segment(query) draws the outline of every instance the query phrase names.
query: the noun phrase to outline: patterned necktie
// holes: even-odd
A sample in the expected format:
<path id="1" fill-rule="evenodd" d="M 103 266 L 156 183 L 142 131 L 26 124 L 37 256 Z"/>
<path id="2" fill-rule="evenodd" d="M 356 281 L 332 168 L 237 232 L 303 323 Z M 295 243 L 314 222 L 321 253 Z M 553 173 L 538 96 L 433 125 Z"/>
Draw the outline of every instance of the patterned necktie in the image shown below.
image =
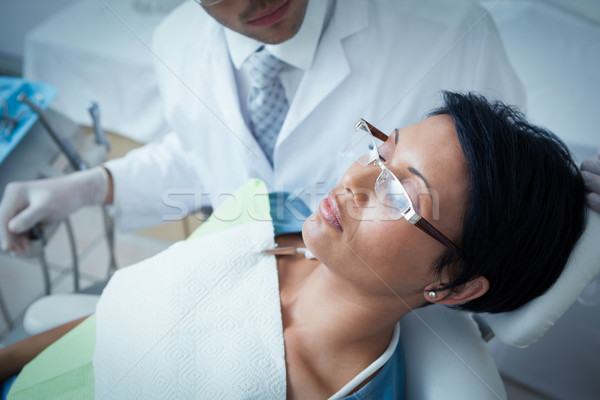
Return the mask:
<path id="1" fill-rule="evenodd" d="M 271 55 L 263 46 L 248 58 L 247 62 L 249 74 L 252 86 L 248 96 L 248 108 L 251 125 L 251 131 L 267 157 L 271 165 L 273 165 L 273 153 L 276 140 L 285 118 L 289 106 L 286 98 L 284 89 L 278 76 L 285 63 Z"/>

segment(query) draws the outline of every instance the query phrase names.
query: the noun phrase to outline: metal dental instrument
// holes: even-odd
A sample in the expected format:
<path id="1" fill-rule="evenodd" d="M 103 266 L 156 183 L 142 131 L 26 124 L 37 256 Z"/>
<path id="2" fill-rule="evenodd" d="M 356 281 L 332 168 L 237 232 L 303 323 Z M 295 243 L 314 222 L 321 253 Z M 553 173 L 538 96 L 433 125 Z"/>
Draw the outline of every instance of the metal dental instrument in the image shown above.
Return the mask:
<path id="1" fill-rule="evenodd" d="M 69 142 L 60 137 L 52 127 L 46 114 L 44 111 L 28 98 L 24 92 L 23 92 L 18 95 L 17 100 L 26 104 L 37 114 L 41 123 L 68 160 L 72 167 L 77 171 L 87 169 L 87 166 Z"/>
<path id="2" fill-rule="evenodd" d="M 105 147 L 107 151 L 110 151 L 110 143 L 101 127 L 100 122 L 100 113 L 98 103 L 93 101 L 88 104 L 87 109 L 92 119 L 92 125 L 94 130 L 95 138 L 96 143 Z"/>
<path id="3" fill-rule="evenodd" d="M 114 220 L 105 207 L 103 207 L 103 218 L 105 230 L 105 235 L 109 249 L 109 266 L 107 274 L 107 278 L 109 278 L 111 274 L 117 270 L 117 267 L 114 250 Z M 110 151 L 110 143 L 105 133 L 101 127 L 100 118 L 100 110 L 97 102 L 93 101 L 88 104 L 87 109 L 92 120 L 92 124 L 94 131 L 96 144 L 104 146 L 107 152 Z"/>
<path id="4" fill-rule="evenodd" d="M 117 265 L 115 255 L 114 221 L 107 207 L 103 205 L 102 210 L 106 242 L 107 242 L 109 253 L 109 264 L 107 272 L 107 279 L 117 270 Z M 100 119 L 100 111 L 98 103 L 92 100 L 88 105 L 87 109 L 92 120 L 92 125 L 94 130 L 95 140 L 96 144 L 103 146 L 108 154 L 110 150 L 110 142 L 107 137 L 101 126 Z"/>
<path id="5" fill-rule="evenodd" d="M 16 116 L 12 116 L 8 114 L 8 104 L 4 99 L 0 97 L 0 108 L 1 112 L 0 119 L 0 137 L 6 140 L 10 140 L 12 133 L 25 113 L 23 111 Z"/>
<path id="6" fill-rule="evenodd" d="M 286 255 L 303 254 L 308 259 L 314 259 L 316 258 L 310 250 L 306 248 L 289 246 L 290 247 L 275 247 L 277 248 L 263 250 L 263 254 L 280 255 Z"/>
<path id="7" fill-rule="evenodd" d="M 52 127 L 45 112 L 33 102 L 22 92 L 17 98 L 17 100 L 26 104 L 37 114 L 41 123 L 65 156 L 75 171 L 88 170 L 88 166 L 79 155 L 68 140 L 61 138 Z M 117 266 L 114 252 L 115 248 L 114 243 L 114 222 L 110 214 L 104 205 L 102 211 L 106 238 L 109 249 L 109 264 L 107 276 L 110 276 L 117 268 Z M 88 109 L 92 118 L 96 139 L 96 143 L 103 145 L 108 150 L 110 147 L 108 140 L 101 128 L 100 123 L 99 109 L 97 103 L 93 102 Z M 75 292 L 79 291 L 79 278 L 77 256 L 74 243 L 74 234 L 68 217 L 65 221 L 68 234 L 72 244 L 73 267 L 75 284 Z M 37 232 L 31 233 L 36 236 Z"/>
<path id="8" fill-rule="evenodd" d="M 17 100 L 25 104 L 38 115 L 40 122 L 67 159 L 74 170 L 77 171 L 88 169 L 87 165 L 72 146 L 70 142 L 58 135 L 51 125 L 45 111 L 39 107 L 23 92 L 18 95 Z M 50 281 L 48 273 L 48 268 L 43 249 L 46 241 L 43 235 L 43 231 L 39 225 L 32 229 L 28 236 L 35 243 L 41 241 L 40 250 L 38 248 L 39 258 L 44 270 L 44 277 L 46 290 L 46 294 L 50 294 Z M 71 254 L 73 262 L 74 286 L 75 292 L 79 292 L 79 271 L 77 253 L 75 243 L 75 237 L 68 217 L 64 222 L 71 245 Z"/>
<path id="9" fill-rule="evenodd" d="M 4 116 L 4 114 L 1 118 L 0 123 L 0 129 L 1 137 L 6 140 L 9 140 L 13 131 L 19 120 L 16 118 L 8 115 Z"/>

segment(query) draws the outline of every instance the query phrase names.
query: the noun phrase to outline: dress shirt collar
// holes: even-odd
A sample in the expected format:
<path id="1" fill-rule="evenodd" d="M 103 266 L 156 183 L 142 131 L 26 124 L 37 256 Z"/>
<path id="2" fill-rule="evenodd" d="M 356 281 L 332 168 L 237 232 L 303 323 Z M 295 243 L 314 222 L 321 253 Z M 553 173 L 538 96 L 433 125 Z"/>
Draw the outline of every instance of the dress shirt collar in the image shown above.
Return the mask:
<path id="1" fill-rule="evenodd" d="M 331 11 L 335 0 L 309 0 L 304 20 L 300 29 L 296 35 L 290 39 L 280 44 L 274 45 L 266 45 L 267 50 L 276 57 L 290 65 L 305 70 L 310 68 L 323 30 L 331 17 Z M 236 69 L 240 69 L 245 60 L 255 51 L 264 44 L 224 27 L 226 40 L 233 63 Z"/>

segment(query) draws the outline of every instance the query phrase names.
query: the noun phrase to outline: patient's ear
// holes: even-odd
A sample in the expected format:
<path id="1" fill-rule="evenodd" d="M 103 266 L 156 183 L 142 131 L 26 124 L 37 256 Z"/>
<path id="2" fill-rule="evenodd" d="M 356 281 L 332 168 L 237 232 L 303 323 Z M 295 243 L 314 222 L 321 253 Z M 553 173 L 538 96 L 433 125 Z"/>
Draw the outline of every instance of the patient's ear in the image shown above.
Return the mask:
<path id="1" fill-rule="evenodd" d="M 436 291 L 436 287 L 442 287 L 445 285 L 431 285 L 424 288 L 424 295 L 427 301 L 438 304 L 449 305 L 464 303 L 482 296 L 489 290 L 489 282 L 486 277 L 481 276 L 451 290 Z"/>

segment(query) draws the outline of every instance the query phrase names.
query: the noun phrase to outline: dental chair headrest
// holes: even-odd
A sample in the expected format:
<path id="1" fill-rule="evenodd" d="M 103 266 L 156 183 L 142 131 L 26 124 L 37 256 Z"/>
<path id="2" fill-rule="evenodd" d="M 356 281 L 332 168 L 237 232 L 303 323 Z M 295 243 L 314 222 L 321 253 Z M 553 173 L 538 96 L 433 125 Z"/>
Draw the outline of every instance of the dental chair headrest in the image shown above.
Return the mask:
<path id="1" fill-rule="evenodd" d="M 600 271 L 600 214 L 588 209 L 587 222 L 585 230 L 575 247 L 562 274 L 556 283 L 543 295 L 517 310 L 511 312 L 496 314 L 480 314 L 501 342 L 516 347 L 526 347 L 541 337 L 567 310 L 576 300 L 579 295 Z"/>

